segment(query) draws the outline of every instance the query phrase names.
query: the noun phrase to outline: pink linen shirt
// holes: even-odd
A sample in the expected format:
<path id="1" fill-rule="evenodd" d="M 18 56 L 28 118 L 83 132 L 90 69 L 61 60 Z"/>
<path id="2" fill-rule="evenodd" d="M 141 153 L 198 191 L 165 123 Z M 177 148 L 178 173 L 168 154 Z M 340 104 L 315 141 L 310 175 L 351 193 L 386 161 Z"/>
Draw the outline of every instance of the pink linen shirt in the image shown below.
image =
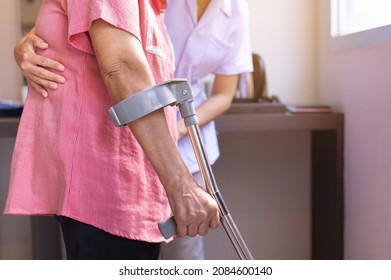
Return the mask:
<path id="1" fill-rule="evenodd" d="M 36 22 L 36 34 L 44 39 L 51 47 L 41 53 L 63 63 L 66 70 L 62 73 L 68 81 L 56 90 L 50 92 L 48 98 L 43 97 L 30 88 L 19 127 L 12 162 L 9 191 L 4 213 L 32 215 L 51 214 L 63 215 L 97 227 L 112 234 L 132 239 L 153 242 L 160 242 L 164 240 L 158 230 L 157 223 L 170 215 L 170 210 L 165 192 L 151 164 L 128 127 L 116 128 L 107 112 L 113 104 L 102 79 L 88 32 L 92 21 L 100 18 L 115 26 L 131 33 L 141 41 L 147 58 L 157 83 L 171 79 L 173 74 L 173 63 L 172 50 L 156 0 L 102 0 L 98 1 L 82 0 L 44 0 Z M 176 121 L 175 108 L 167 107 L 165 111 L 173 138 L 176 138 Z"/>

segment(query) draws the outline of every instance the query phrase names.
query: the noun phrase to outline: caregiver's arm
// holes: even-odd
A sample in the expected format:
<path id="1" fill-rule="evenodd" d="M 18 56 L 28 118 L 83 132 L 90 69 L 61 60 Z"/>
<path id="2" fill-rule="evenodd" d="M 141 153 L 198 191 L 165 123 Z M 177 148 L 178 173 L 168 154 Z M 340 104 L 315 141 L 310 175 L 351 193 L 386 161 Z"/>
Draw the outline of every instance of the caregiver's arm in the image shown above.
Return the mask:
<path id="1" fill-rule="evenodd" d="M 52 70 L 56 70 L 60 72 L 64 70 L 64 66 L 58 62 L 43 56 L 37 54 L 36 49 L 46 49 L 50 46 L 42 39 L 35 35 L 35 27 L 30 32 L 21 39 L 16 45 L 14 49 L 14 57 L 23 74 L 31 86 L 46 98 L 48 89 L 55 89 L 58 87 L 58 83 L 64 83 L 66 79 L 62 76 L 53 72 Z"/>

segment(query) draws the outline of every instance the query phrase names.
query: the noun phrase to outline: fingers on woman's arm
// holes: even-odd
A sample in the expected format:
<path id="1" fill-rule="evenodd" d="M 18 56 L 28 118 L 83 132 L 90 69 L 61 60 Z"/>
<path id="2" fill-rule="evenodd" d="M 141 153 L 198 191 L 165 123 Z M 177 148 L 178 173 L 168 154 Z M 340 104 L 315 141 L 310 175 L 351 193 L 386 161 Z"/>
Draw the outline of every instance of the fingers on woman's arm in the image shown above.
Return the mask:
<path id="1" fill-rule="evenodd" d="M 38 69 L 31 69 L 31 71 L 23 71 L 24 74 L 29 83 L 30 86 L 32 87 L 39 93 L 43 96 L 46 97 L 48 96 L 48 90 L 54 90 L 58 88 L 58 84 L 60 83 L 64 83 L 65 82 L 65 78 L 41 67 L 37 66 L 34 67 Z"/>
<path id="2" fill-rule="evenodd" d="M 58 87 L 58 83 L 64 83 L 66 78 L 51 71 L 53 70 L 63 71 L 64 67 L 61 63 L 37 54 L 35 49 L 44 49 L 48 48 L 48 44 L 39 37 L 34 34 L 34 29 L 22 39 L 18 43 L 15 47 L 14 52 L 15 59 L 22 72 L 32 87 L 44 96 L 47 96 L 47 90 L 50 89 L 54 90 Z"/>
<path id="3" fill-rule="evenodd" d="M 58 84 L 62 84 L 66 81 L 64 77 L 53 72 L 48 68 L 55 68 L 50 65 L 57 65 L 57 62 L 52 61 L 47 58 L 41 57 L 35 54 L 31 57 L 26 57 L 24 61 L 20 64 L 20 68 L 23 74 L 26 78 L 30 85 L 46 98 L 47 96 L 47 90 L 57 90 Z M 41 61 L 39 64 L 36 62 L 36 58 Z M 32 57 L 37 56 L 37 58 Z"/>
<path id="4" fill-rule="evenodd" d="M 41 86 L 39 83 L 33 82 L 30 80 L 29 81 L 29 85 L 33 88 L 44 97 L 48 97 L 48 93 L 45 87 Z"/>

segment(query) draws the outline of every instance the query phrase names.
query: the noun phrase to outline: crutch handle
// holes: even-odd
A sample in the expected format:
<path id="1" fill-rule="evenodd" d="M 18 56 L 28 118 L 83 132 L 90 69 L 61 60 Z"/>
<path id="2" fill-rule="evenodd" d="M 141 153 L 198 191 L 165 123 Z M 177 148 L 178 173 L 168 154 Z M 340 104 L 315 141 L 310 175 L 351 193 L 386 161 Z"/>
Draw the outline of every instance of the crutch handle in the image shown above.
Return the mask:
<path id="1" fill-rule="evenodd" d="M 171 216 L 171 217 L 158 223 L 158 227 L 162 235 L 165 239 L 169 239 L 170 238 L 176 234 L 176 223 L 173 216 Z"/>

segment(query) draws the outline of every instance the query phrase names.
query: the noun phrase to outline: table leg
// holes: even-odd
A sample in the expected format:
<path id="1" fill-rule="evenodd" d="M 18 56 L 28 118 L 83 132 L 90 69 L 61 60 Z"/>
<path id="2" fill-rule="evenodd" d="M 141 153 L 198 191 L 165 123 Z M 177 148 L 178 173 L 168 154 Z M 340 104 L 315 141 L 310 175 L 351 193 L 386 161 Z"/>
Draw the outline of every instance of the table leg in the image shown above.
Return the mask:
<path id="1" fill-rule="evenodd" d="M 343 190 L 343 137 L 341 132 L 337 130 L 318 130 L 311 133 L 311 161 L 312 168 L 311 173 L 312 195 L 312 259 L 324 259 L 332 260 L 343 259 L 343 225 L 344 213 Z"/>

